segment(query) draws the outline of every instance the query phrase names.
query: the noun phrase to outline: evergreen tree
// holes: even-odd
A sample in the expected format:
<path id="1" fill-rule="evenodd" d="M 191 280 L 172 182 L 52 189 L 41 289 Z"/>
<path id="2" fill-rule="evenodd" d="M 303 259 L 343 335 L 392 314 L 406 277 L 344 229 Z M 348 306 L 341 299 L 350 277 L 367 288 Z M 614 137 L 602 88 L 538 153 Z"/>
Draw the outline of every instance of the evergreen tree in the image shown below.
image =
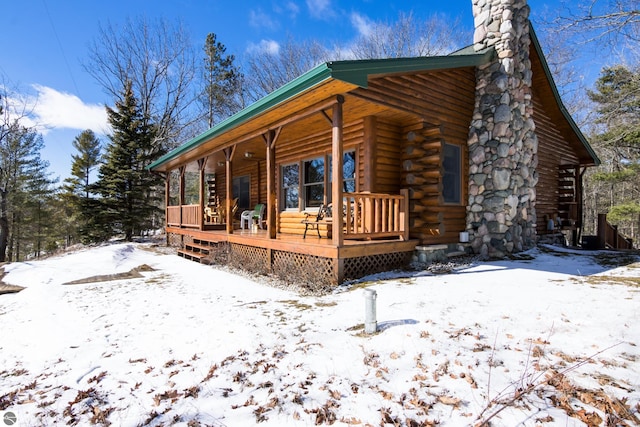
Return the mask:
<path id="1" fill-rule="evenodd" d="M 101 236 L 94 233 L 93 219 L 96 211 L 99 207 L 99 202 L 93 192 L 91 172 L 100 164 L 101 142 L 91 130 L 85 130 L 75 138 L 72 144 L 77 153 L 72 156 L 71 176 L 65 180 L 64 192 L 60 197 L 68 204 L 67 213 L 75 220 L 69 226 L 67 233 L 67 244 L 69 244 L 75 235 L 79 233 L 80 239 L 83 243 L 99 240 Z"/>
<path id="2" fill-rule="evenodd" d="M 46 170 L 49 164 L 40 158 L 40 152 L 43 146 L 42 137 L 35 132 L 13 123 L 0 143 L 0 261 L 20 260 L 25 254 L 39 252 L 47 229 L 42 226 L 45 221 L 51 222 L 51 218 L 47 218 L 42 209 L 47 204 L 47 198 L 52 192 L 51 185 L 55 182 L 49 179 Z"/>
<path id="3" fill-rule="evenodd" d="M 234 65 L 235 55 L 225 55 L 226 51 L 224 44 L 218 42 L 214 33 L 209 33 L 206 38 L 204 49 L 205 54 L 203 71 L 204 89 L 201 101 L 205 109 L 205 114 L 208 128 L 212 127 L 215 123 L 242 109 L 239 100 L 240 84 L 242 76 L 238 68 Z"/>
<path id="4" fill-rule="evenodd" d="M 25 185 L 23 189 L 24 195 L 24 203 L 21 208 L 23 215 L 23 223 L 20 228 L 22 232 L 18 240 L 23 252 L 17 249 L 15 259 L 19 260 L 23 258 L 40 258 L 43 254 L 54 251 L 58 247 L 57 232 L 60 217 L 54 216 L 54 202 L 56 195 L 53 185 L 55 181 L 50 179 L 47 172 L 48 162 L 41 160 L 38 153 L 32 160 L 25 171 Z"/>
<path id="5" fill-rule="evenodd" d="M 82 195 L 86 198 L 90 197 L 91 171 L 99 165 L 101 149 L 101 142 L 91 130 L 85 130 L 75 138 L 72 144 L 78 154 L 72 155 L 72 160 L 71 177 L 66 180 L 73 185 L 74 193 Z"/>
<path id="6" fill-rule="evenodd" d="M 147 171 L 145 167 L 162 154 L 155 137 L 155 129 L 144 116 L 129 82 L 124 87 L 121 101 L 116 102 L 116 109 L 107 108 L 108 119 L 113 131 L 106 149 L 104 162 L 100 168 L 96 188 L 101 197 L 101 207 L 96 212 L 95 230 L 113 235 L 122 234 L 126 241 L 131 241 L 133 237 L 149 227 L 154 213 L 159 209 L 159 197 L 154 187 L 160 183 L 159 178 Z"/>
<path id="7" fill-rule="evenodd" d="M 593 141 L 601 156 L 605 160 L 599 170 L 591 175 L 589 182 L 590 186 L 602 190 L 593 192 L 598 198 L 599 211 L 607 211 L 610 222 L 617 223 L 621 231 L 636 240 L 640 226 L 640 162 L 640 71 L 621 66 L 614 66 L 603 70 L 595 85 L 595 90 L 588 93 L 589 98 L 596 103 L 597 123 L 598 129 Z"/>

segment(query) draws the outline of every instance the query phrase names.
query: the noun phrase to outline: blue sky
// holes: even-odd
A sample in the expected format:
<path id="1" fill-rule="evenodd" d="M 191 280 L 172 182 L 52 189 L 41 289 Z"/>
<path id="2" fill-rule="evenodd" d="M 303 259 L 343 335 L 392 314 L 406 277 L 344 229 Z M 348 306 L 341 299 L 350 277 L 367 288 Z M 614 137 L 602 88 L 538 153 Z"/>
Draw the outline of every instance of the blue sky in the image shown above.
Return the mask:
<path id="1" fill-rule="evenodd" d="M 447 0 L 443 1 L 421 0 L 360 0 L 356 1 L 336 0 L 284 0 L 278 1 L 240 0 L 236 1 L 158 0 L 23 0 L 4 2 L 0 16 L 0 27 L 5 35 L 0 57 L 0 75 L 29 95 L 38 98 L 34 112 L 41 121 L 50 125 L 43 131 L 45 146 L 42 157 L 50 162 L 53 175 L 63 178 L 69 175 L 73 138 L 88 127 L 99 133 L 105 126 L 104 104 L 111 102 L 94 80 L 83 70 L 82 64 L 87 58 L 89 44 L 96 36 L 99 23 L 119 25 L 129 18 L 144 17 L 149 18 L 182 19 L 196 46 L 202 46 L 207 33 L 214 32 L 229 52 L 240 58 L 248 49 L 268 43 L 282 43 L 288 35 L 302 39 L 318 39 L 330 45 L 332 41 L 347 42 L 357 37 L 361 29 L 357 23 L 372 21 L 393 22 L 401 11 L 412 12 L 419 18 L 425 18 L 433 14 L 443 14 L 453 19 L 460 18 L 467 29 L 472 30 L 471 0 Z M 556 5 L 557 1 L 529 0 L 533 15 Z"/>

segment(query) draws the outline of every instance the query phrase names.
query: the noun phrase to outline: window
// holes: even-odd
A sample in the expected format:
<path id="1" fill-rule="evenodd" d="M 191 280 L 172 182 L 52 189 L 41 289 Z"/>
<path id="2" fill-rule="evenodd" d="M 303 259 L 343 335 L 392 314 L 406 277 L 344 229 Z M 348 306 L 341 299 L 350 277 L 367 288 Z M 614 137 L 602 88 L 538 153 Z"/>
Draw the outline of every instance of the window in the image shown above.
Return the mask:
<path id="1" fill-rule="evenodd" d="M 355 180 L 356 174 L 356 160 L 355 151 L 345 152 L 343 158 L 343 192 L 356 192 L 356 184 Z"/>
<path id="2" fill-rule="evenodd" d="M 200 188 L 199 176 L 199 172 L 193 171 L 186 171 L 184 174 L 184 199 L 183 203 L 186 205 L 194 205 L 199 204 L 200 194 L 199 188 Z"/>
<path id="3" fill-rule="evenodd" d="M 292 164 L 290 165 L 286 165 L 282 167 L 282 190 L 283 188 L 284 209 L 297 209 L 299 205 L 299 164 Z"/>
<path id="4" fill-rule="evenodd" d="M 344 152 L 343 159 L 343 192 L 356 192 L 356 156 L 355 151 Z M 332 166 L 330 162 L 329 181 L 331 181 L 331 174 Z M 327 194 L 327 198 L 331 203 L 331 193 Z M 331 161 L 331 156 L 329 156 L 329 161 Z"/>
<path id="5" fill-rule="evenodd" d="M 443 199 L 445 203 L 461 203 L 461 146 L 445 143 L 443 151 Z"/>
<path id="6" fill-rule="evenodd" d="M 167 205 L 170 206 L 177 206 L 181 203 L 179 202 L 180 192 L 180 175 L 179 170 L 175 169 L 170 172 L 169 183 L 169 199 Z"/>
<path id="7" fill-rule="evenodd" d="M 321 157 L 303 162 L 304 174 L 304 180 L 303 185 L 305 208 L 310 207 L 319 207 L 324 202 L 325 176 L 325 157 Z"/>
<path id="8" fill-rule="evenodd" d="M 281 170 L 282 205 L 284 210 L 291 209 L 319 208 L 322 203 L 331 203 L 331 191 L 326 189 L 326 183 L 331 183 L 331 156 L 324 156 L 304 161 L 298 164 L 282 165 Z M 343 165 L 343 192 L 352 192 L 356 191 L 356 178 L 357 168 L 355 151 L 344 152 Z M 325 166 L 329 161 L 329 167 Z"/>
<path id="9" fill-rule="evenodd" d="M 251 209 L 250 190 L 250 175 L 244 175 L 242 176 L 234 177 L 232 181 L 232 190 L 233 198 L 238 198 L 238 208 L 241 210 Z"/>

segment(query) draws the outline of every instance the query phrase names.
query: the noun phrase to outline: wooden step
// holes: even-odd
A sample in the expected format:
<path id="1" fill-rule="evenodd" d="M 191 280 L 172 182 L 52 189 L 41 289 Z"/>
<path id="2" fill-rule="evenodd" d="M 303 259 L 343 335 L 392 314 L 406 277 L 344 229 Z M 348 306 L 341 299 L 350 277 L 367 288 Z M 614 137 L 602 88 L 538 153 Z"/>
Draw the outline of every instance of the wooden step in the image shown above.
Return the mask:
<path id="1" fill-rule="evenodd" d="M 198 239 L 194 239 L 193 242 L 194 243 L 208 246 L 213 247 L 217 246 L 218 243 L 220 243 L 220 240 L 208 240 Z"/>
<path id="2" fill-rule="evenodd" d="M 176 252 L 178 252 L 178 256 L 180 256 L 186 259 L 199 262 L 201 263 L 205 263 L 205 262 L 204 258 L 209 254 L 207 254 L 200 252 L 193 251 L 185 249 L 180 249 Z"/>
<path id="3" fill-rule="evenodd" d="M 185 249 L 191 250 L 202 251 L 207 251 L 207 253 L 213 248 L 211 245 L 200 243 L 185 243 Z"/>

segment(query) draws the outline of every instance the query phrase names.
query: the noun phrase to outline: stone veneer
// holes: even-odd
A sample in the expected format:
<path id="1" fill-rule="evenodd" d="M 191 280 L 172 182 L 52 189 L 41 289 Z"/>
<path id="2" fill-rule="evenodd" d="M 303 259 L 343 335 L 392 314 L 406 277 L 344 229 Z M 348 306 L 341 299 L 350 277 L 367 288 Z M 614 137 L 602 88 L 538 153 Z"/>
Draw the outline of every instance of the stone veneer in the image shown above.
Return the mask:
<path id="1" fill-rule="evenodd" d="M 525 250 L 535 245 L 536 237 L 536 217 L 535 208 L 537 176 L 537 153 L 538 145 L 532 113 L 533 108 L 531 91 L 532 75 L 529 54 L 530 39 L 529 32 L 529 8 L 525 0 L 472 0 L 475 28 L 474 49 L 478 51 L 493 46 L 497 53 L 497 59 L 477 69 L 475 108 L 468 138 L 469 158 L 469 197 L 467 209 L 467 229 L 473 251 L 487 257 L 502 257 L 509 253 Z"/>

